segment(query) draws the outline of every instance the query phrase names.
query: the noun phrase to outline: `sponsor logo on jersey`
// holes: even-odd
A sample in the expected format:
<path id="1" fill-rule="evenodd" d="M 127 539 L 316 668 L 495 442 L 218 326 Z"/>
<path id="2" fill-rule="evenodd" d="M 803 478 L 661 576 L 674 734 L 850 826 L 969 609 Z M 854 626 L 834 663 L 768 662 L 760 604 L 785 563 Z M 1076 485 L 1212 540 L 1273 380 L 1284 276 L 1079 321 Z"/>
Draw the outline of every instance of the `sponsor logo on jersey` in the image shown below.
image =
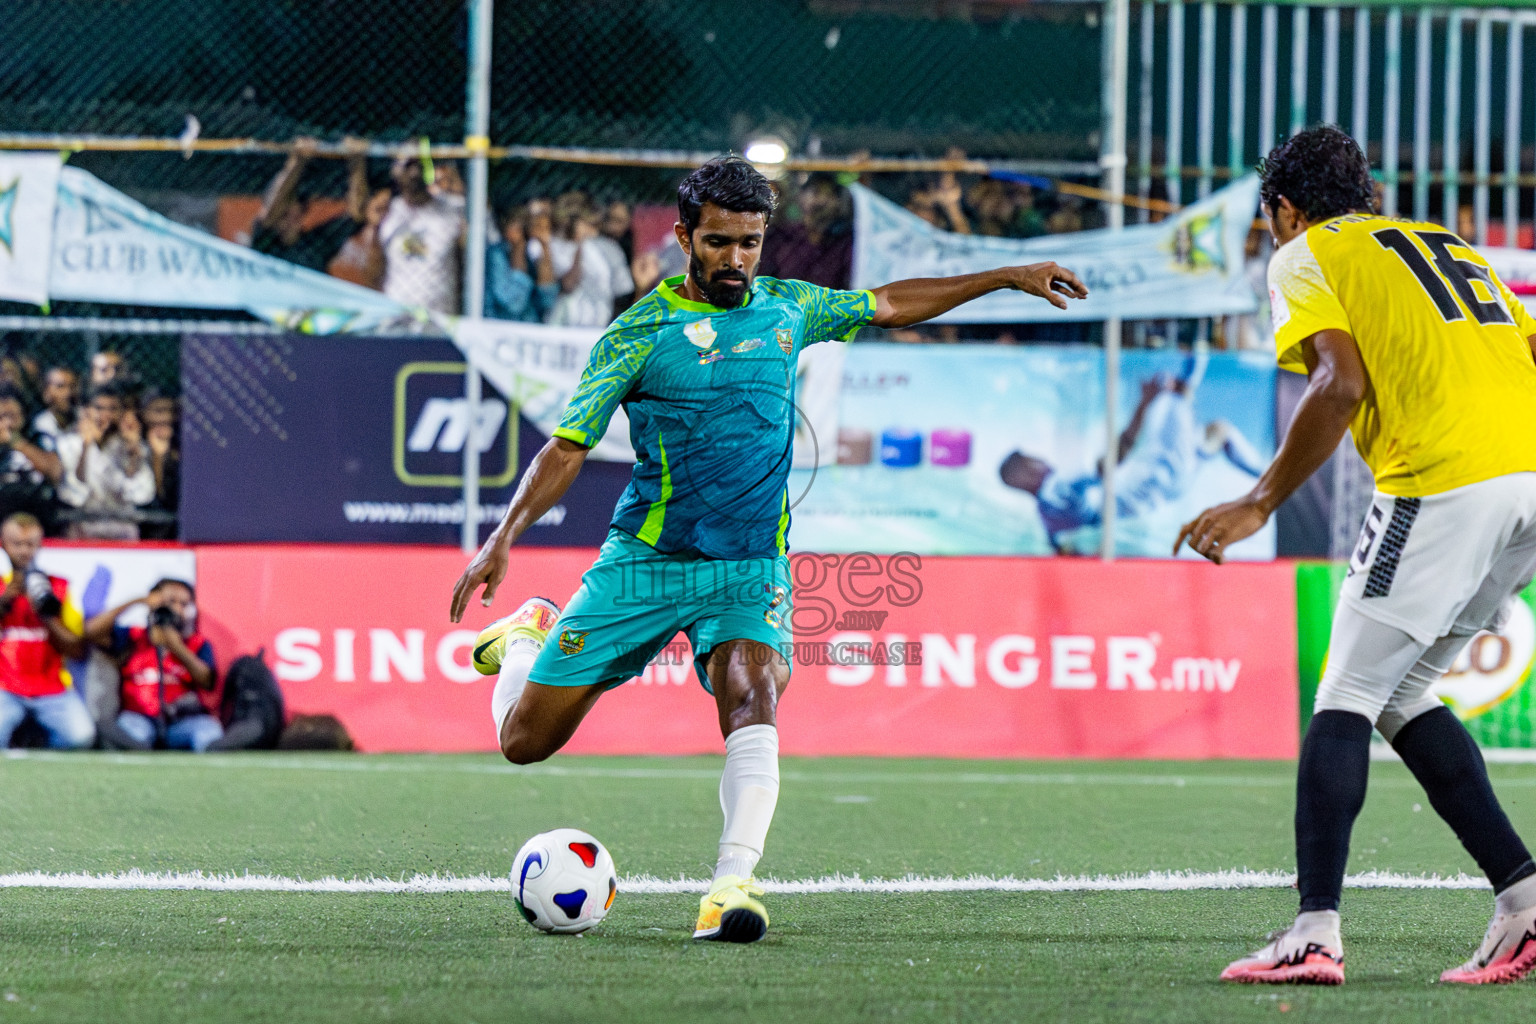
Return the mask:
<path id="1" fill-rule="evenodd" d="M 766 343 L 760 338 L 754 338 L 740 342 L 731 348 L 732 353 L 743 353 L 751 351 L 761 347 Z"/>
<path id="2" fill-rule="evenodd" d="M 711 350 L 700 353 L 698 361 L 699 365 L 706 365 L 724 358 L 724 353 L 718 350 L 712 349 Z"/>
<path id="3" fill-rule="evenodd" d="M 794 341 L 792 329 L 779 328 L 775 328 L 775 336 L 777 343 L 783 352 L 787 355 L 793 354 Z"/>
<path id="4" fill-rule="evenodd" d="M 717 338 L 717 334 L 708 319 L 703 319 L 688 324 L 684 329 L 684 334 L 693 345 L 700 348 L 707 349 L 711 347 Z"/>
<path id="5" fill-rule="evenodd" d="M 589 631 L 580 631 L 567 629 L 560 632 L 558 639 L 558 645 L 561 652 L 567 655 L 574 655 L 581 652 L 584 648 Z"/>

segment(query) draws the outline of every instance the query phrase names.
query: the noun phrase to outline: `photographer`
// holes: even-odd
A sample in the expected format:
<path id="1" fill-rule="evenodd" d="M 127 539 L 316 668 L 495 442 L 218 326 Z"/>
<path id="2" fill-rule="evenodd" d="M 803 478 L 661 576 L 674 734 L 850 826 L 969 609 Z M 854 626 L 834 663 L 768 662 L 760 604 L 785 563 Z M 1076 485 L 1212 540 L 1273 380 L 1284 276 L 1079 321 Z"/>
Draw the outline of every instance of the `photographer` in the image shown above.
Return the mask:
<path id="1" fill-rule="evenodd" d="M 115 722 L 121 731 L 144 748 L 155 746 L 202 752 L 224 735 L 219 719 L 208 712 L 201 695 L 212 691 L 218 678 L 212 645 L 197 632 L 193 586 L 177 579 L 162 579 L 144 596 L 94 616 L 85 626 L 85 638 L 119 659 L 122 673 L 122 709 Z M 149 624 L 144 627 L 119 627 L 115 621 L 127 610 L 141 603 L 149 608 Z"/>
<path id="2" fill-rule="evenodd" d="M 74 691 L 64 660 L 82 658 L 87 648 L 81 633 L 81 613 L 68 594 L 66 580 L 44 574 L 32 565 L 43 540 L 43 528 L 36 517 L 26 512 L 14 512 L 0 524 L 0 544 L 12 566 L 0 596 L 0 747 L 7 746 L 16 727 L 29 715 L 48 733 L 50 747 L 68 749 L 89 747 L 95 739 L 95 730 L 84 704 Z"/>

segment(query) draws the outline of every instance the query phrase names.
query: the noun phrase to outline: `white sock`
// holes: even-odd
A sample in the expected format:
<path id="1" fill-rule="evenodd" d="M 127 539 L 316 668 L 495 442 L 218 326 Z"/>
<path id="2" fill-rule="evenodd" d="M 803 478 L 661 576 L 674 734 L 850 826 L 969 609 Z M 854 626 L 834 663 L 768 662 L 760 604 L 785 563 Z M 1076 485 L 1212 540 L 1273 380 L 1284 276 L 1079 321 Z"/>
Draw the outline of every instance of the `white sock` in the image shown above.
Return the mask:
<path id="1" fill-rule="evenodd" d="M 771 725 L 753 725 L 735 731 L 726 738 L 726 760 L 719 791 L 724 820 L 714 878 L 730 875 L 749 878 L 761 856 L 777 802 L 779 783 L 777 729 Z"/>
<path id="2" fill-rule="evenodd" d="M 1340 913 L 1334 910 L 1299 912 L 1292 927 L 1294 932 L 1299 936 L 1335 949 L 1341 948 Z"/>
<path id="3" fill-rule="evenodd" d="M 539 653 L 540 647 L 527 638 L 519 638 L 508 643 L 492 696 L 492 712 L 499 742 L 502 728 L 507 717 L 511 714 L 523 692 L 533 664 Z"/>
<path id="4" fill-rule="evenodd" d="M 1496 898 L 1496 912 L 1505 915 L 1517 914 L 1529 909 L 1536 904 L 1536 874 L 1523 879 L 1498 894 Z"/>

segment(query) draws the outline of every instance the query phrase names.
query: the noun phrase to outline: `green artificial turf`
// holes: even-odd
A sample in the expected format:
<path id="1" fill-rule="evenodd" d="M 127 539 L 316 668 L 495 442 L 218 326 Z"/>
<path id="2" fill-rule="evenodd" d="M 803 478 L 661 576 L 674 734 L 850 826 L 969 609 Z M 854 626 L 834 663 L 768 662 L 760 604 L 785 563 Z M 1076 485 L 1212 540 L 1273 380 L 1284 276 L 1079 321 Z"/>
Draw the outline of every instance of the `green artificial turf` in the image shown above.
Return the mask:
<path id="1" fill-rule="evenodd" d="M 1492 900 L 1486 891 L 1346 891 L 1347 986 L 1339 990 L 1237 987 L 1215 981 L 1220 969 L 1290 917 L 1292 891 L 769 895 L 773 926 L 764 942 L 745 948 L 691 942 L 696 896 L 621 894 L 608 920 L 586 937 L 546 937 L 525 926 L 504 894 L 381 895 L 0 889 L 0 1024 L 13 1020 L 277 1020 L 678 1021 L 976 1021 L 1511 1020 L 1536 1013 L 1536 982 L 1482 991 L 1433 985 L 1439 971 L 1465 958 L 1481 936 Z M 502 874 L 528 834 L 565 823 L 588 828 L 610 847 L 623 875 L 706 877 L 719 828 L 718 759 L 563 759 L 526 771 L 478 757 L 83 755 L 0 759 L 6 821 L 0 838 L 0 872 L 220 871 L 306 878 Z M 1090 764 L 786 759 L 783 794 L 761 875 L 793 880 L 830 874 L 1023 877 L 1234 868 L 1289 869 L 1292 767 L 1284 764 Z M 1476 870 L 1398 764 L 1376 764 L 1349 869 L 1451 874 Z M 1536 767 L 1494 766 L 1495 782 L 1520 830 L 1536 834 Z"/>

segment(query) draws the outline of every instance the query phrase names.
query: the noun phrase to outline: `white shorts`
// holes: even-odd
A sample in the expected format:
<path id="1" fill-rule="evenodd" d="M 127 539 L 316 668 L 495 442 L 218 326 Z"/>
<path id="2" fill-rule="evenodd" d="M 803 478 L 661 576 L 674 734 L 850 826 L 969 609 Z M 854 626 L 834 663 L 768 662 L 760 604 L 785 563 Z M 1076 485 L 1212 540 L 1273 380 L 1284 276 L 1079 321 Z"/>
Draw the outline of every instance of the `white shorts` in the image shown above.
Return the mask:
<path id="1" fill-rule="evenodd" d="M 1505 475 L 1420 499 L 1396 497 L 1377 492 L 1361 533 L 1341 595 L 1341 601 L 1367 617 L 1404 631 L 1425 647 L 1451 633 L 1470 636 L 1483 629 L 1496 629 L 1502 624 L 1508 600 L 1522 591 L 1536 574 L 1536 472 Z"/>
<path id="2" fill-rule="evenodd" d="M 1390 742 L 1407 721 L 1442 705 L 1430 691 L 1474 633 L 1503 626 L 1509 603 L 1536 576 L 1536 472 L 1503 476 L 1426 498 L 1398 498 L 1378 493 L 1366 519 L 1334 619 L 1328 666 L 1318 691 L 1315 709 L 1355 712 L 1371 720 Z"/>

